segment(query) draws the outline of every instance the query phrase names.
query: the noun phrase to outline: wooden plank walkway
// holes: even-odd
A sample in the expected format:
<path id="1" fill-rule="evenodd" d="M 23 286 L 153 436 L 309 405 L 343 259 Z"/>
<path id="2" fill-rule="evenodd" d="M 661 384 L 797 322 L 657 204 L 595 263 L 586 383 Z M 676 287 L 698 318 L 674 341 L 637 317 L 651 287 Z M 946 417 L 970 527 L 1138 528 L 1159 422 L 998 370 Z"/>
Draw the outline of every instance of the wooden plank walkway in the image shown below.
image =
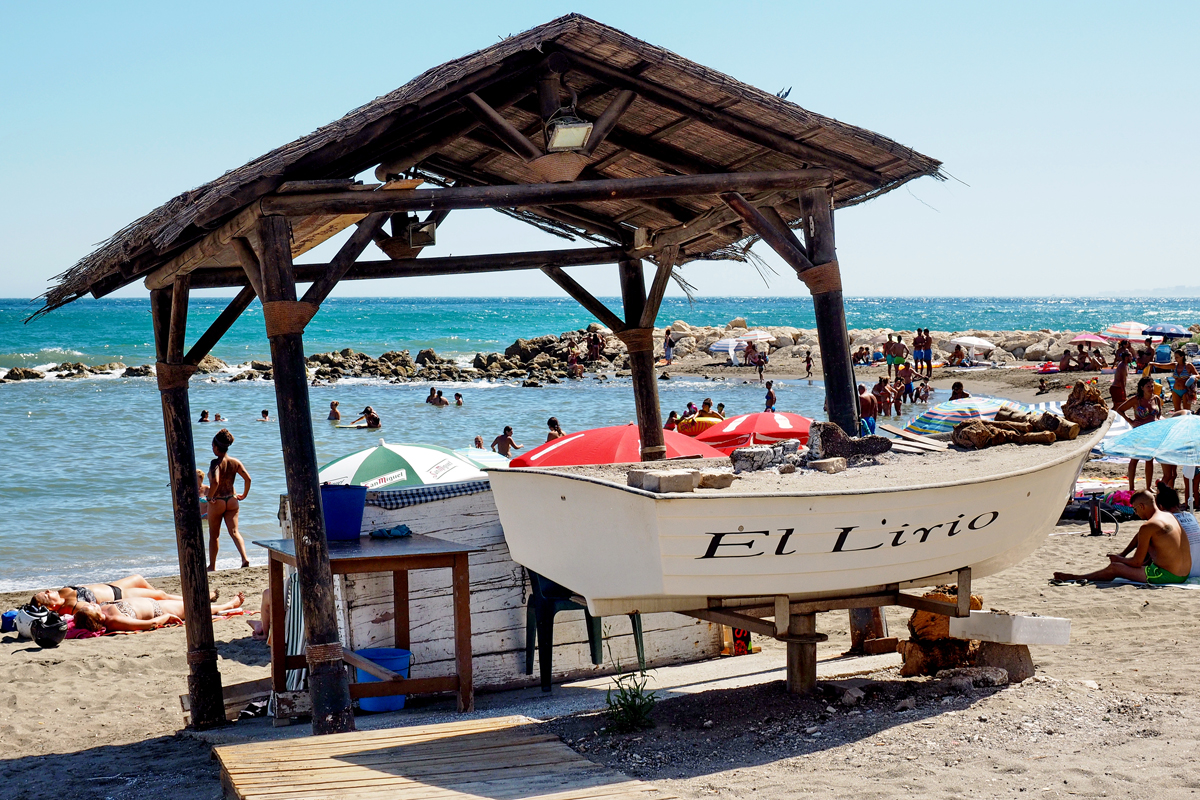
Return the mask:
<path id="1" fill-rule="evenodd" d="M 506 717 L 217 747 L 225 796 L 231 800 L 456 800 L 463 798 L 489 798 L 493 800 L 664 800 L 671 797 L 652 785 L 637 781 L 583 758 L 554 735 L 543 733 L 525 716 Z"/>

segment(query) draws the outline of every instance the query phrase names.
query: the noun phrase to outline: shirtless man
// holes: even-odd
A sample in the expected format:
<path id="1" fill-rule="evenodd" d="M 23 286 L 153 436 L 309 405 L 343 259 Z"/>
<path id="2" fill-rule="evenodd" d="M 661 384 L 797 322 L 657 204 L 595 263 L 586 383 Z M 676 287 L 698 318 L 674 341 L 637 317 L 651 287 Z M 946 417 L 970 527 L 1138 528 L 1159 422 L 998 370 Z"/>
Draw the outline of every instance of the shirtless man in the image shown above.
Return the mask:
<path id="1" fill-rule="evenodd" d="M 125 598 L 147 598 L 159 600 L 168 599 L 182 601 L 182 597 L 169 594 L 152 586 L 140 575 L 132 575 L 110 583 L 103 583 L 74 586 L 65 586 L 57 590 L 47 590 L 36 593 L 32 599 L 33 603 L 61 614 L 73 613 L 78 604 L 111 602 Z M 216 600 L 215 591 L 211 599 Z"/>
<path id="2" fill-rule="evenodd" d="M 430 387 L 429 395 L 425 399 L 425 404 L 435 404 L 436 399 L 437 395 L 437 391 L 435 387 Z"/>
<path id="3" fill-rule="evenodd" d="M 859 400 L 859 406 L 860 420 L 865 431 L 864 435 L 876 433 L 876 420 L 878 405 L 876 398 L 872 394 L 867 392 L 865 384 L 858 384 Z"/>
<path id="4" fill-rule="evenodd" d="M 887 375 L 890 380 L 893 366 L 893 351 L 894 343 L 892 334 L 887 334 L 887 342 L 883 344 L 881 349 L 884 356 L 885 363 L 887 370 Z"/>
<path id="5" fill-rule="evenodd" d="M 1148 365 L 1155 359 L 1155 351 L 1150 338 L 1145 338 L 1143 348 L 1139 349 L 1136 354 L 1136 364 L 1138 372 L 1143 372 Z"/>
<path id="6" fill-rule="evenodd" d="M 448 407 L 450 403 L 443 395 L 443 390 L 437 390 L 436 395 L 432 403 L 436 407 Z M 368 427 L 371 427 L 369 419 L 368 421 Z"/>
<path id="7" fill-rule="evenodd" d="M 510 426 L 505 426 L 502 435 L 495 438 L 491 444 L 491 450 L 498 453 L 507 458 L 511 458 L 510 451 L 515 450 L 523 449 L 523 446 L 516 444 L 513 438 L 513 428 Z"/>
<path id="8" fill-rule="evenodd" d="M 256 421 L 268 422 L 272 421 L 269 416 L 269 413 L 267 409 L 263 409 L 261 412 L 261 417 L 256 419 Z"/>
<path id="9" fill-rule="evenodd" d="M 765 385 L 766 390 L 765 401 L 765 412 L 774 412 L 776 403 L 776 394 L 773 389 L 773 381 L 767 381 Z"/>
<path id="10" fill-rule="evenodd" d="M 148 598 L 135 598 L 100 604 L 82 602 L 74 614 L 75 626 L 93 631 L 136 631 L 153 630 L 166 625 L 185 623 L 183 600 L 168 599 L 156 600 Z M 240 607 L 244 601 L 244 593 L 239 592 L 234 599 L 224 603 L 211 605 L 210 612 L 215 615 Z"/>
<path id="11" fill-rule="evenodd" d="M 251 479 L 242 462 L 227 455 L 228 448 L 234 443 L 234 436 L 224 427 L 213 437 L 212 448 L 216 457 L 211 461 L 209 471 L 210 485 L 208 495 L 209 549 L 209 560 L 208 571 L 215 571 L 219 544 L 222 519 L 241 557 L 243 568 L 250 566 L 244 542 L 238 527 L 238 516 L 241 502 L 247 497 L 251 484 Z M 234 480 L 239 475 L 244 479 L 244 489 L 241 495 L 235 494 Z"/>
<path id="12" fill-rule="evenodd" d="M 1060 372 L 1066 372 L 1071 371 L 1075 368 L 1072 365 L 1072 355 L 1070 351 L 1066 350 L 1063 355 L 1058 364 Z"/>
<path id="13" fill-rule="evenodd" d="M 877 402 L 879 415 L 890 415 L 892 400 L 891 391 L 889 387 L 889 380 L 887 376 L 880 376 L 877 383 L 872 389 L 872 393 Z"/>
<path id="14" fill-rule="evenodd" d="M 898 374 L 900 368 L 906 361 L 909 354 L 909 350 L 908 346 L 904 344 L 901 336 L 897 335 L 892 349 L 893 355 L 893 364 Z"/>
<path id="15" fill-rule="evenodd" d="M 912 367 L 906 361 L 900 365 L 897 371 L 898 378 L 903 384 L 903 399 L 908 402 L 912 402 L 915 395 L 913 382 L 914 374 Z"/>
<path id="16" fill-rule="evenodd" d="M 1119 578 L 1141 583 L 1156 584 L 1182 583 L 1186 581 L 1192 565 L 1191 550 L 1179 523 L 1173 515 L 1158 508 L 1154 497 L 1149 491 L 1141 490 L 1132 495 L 1131 503 L 1138 517 L 1145 521 L 1134 538 L 1121 554 L 1108 554 L 1109 564 L 1102 569 L 1086 574 L 1055 572 L 1053 579 L 1063 581 L 1108 581 Z M 1132 550 L 1133 557 L 1125 556 Z"/>

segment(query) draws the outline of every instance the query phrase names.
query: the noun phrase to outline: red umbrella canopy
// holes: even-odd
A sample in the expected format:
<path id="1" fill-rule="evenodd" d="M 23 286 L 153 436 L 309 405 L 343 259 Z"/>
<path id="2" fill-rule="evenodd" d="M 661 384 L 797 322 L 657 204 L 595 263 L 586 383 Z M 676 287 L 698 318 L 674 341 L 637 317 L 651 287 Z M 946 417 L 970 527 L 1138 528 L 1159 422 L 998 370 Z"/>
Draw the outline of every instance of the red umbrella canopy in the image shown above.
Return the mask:
<path id="1" fill-rule="evenodd" d="M 637 424 L 630 424 L 579 431 L 541 445 L 510 461 L 510 467 L 548 467 L 639 462 L 641 446 Z M 688 436 L 665 429 L 664 434 L 667 458 L 693 457 L 704 458 L 722 458 L 725 454 Z"/>
<path id="2" fill-rule="evenodd" d="M 727 454 L 737 448 L 752 444 L 770 444 L 787 439 L 797 439 L 803 444 L 807 444 L 812 419 L 797 414 L 781 412 L 758 412 L 730 418 L 705 430 L 696 437 L 697 441 L 707 444 Z"/>

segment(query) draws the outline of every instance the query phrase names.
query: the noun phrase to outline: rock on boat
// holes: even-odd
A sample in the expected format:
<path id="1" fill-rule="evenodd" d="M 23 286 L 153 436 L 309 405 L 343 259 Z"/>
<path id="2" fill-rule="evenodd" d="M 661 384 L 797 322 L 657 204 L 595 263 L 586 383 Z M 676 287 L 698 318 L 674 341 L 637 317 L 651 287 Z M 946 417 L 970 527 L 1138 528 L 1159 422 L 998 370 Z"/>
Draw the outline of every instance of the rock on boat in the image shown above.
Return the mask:
<path id="1" fill-rule="evenodd" d="M 1046 449 L 1047 463 L 1001 474 L 962 475 L 958 470 L 944 482 L 834 492 L 657 494 L 609 481 L 563 471 L 530 468 L 488 471 L 510 553 L 515 561 L 584 595 L 592 615 L 699 609 L 713 605 L 709 600 L 789 595 L 794 600 L 829 598 L 952 582 L 955 571 L 970 566 L 973 578 L 990 575 L 1019 562 L 1039 547 L 1057 520 L 1088 454 L 1108 430 L 1109 422 L 1084 437 Z"/>

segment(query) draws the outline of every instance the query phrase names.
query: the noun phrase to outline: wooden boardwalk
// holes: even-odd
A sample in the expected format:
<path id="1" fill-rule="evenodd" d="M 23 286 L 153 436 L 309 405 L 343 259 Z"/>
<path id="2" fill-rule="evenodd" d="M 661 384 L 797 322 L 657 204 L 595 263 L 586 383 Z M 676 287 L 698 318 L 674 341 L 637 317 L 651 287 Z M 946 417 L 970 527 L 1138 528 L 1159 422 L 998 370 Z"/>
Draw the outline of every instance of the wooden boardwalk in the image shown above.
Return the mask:
<path id="1" fill-rule="evenodd" d="M 490 798 L 494 800 L 592 800 L 611 799 L 662 800 L 669 797 L 654 786 L 637 781 L 583 758 L 553 735 L 542 733 L 524 716 L 507 717 L 218 747 L 214 749 L 220 763 L 225 797 L 240 800 L 455 800 L 459 798 Z"/>

